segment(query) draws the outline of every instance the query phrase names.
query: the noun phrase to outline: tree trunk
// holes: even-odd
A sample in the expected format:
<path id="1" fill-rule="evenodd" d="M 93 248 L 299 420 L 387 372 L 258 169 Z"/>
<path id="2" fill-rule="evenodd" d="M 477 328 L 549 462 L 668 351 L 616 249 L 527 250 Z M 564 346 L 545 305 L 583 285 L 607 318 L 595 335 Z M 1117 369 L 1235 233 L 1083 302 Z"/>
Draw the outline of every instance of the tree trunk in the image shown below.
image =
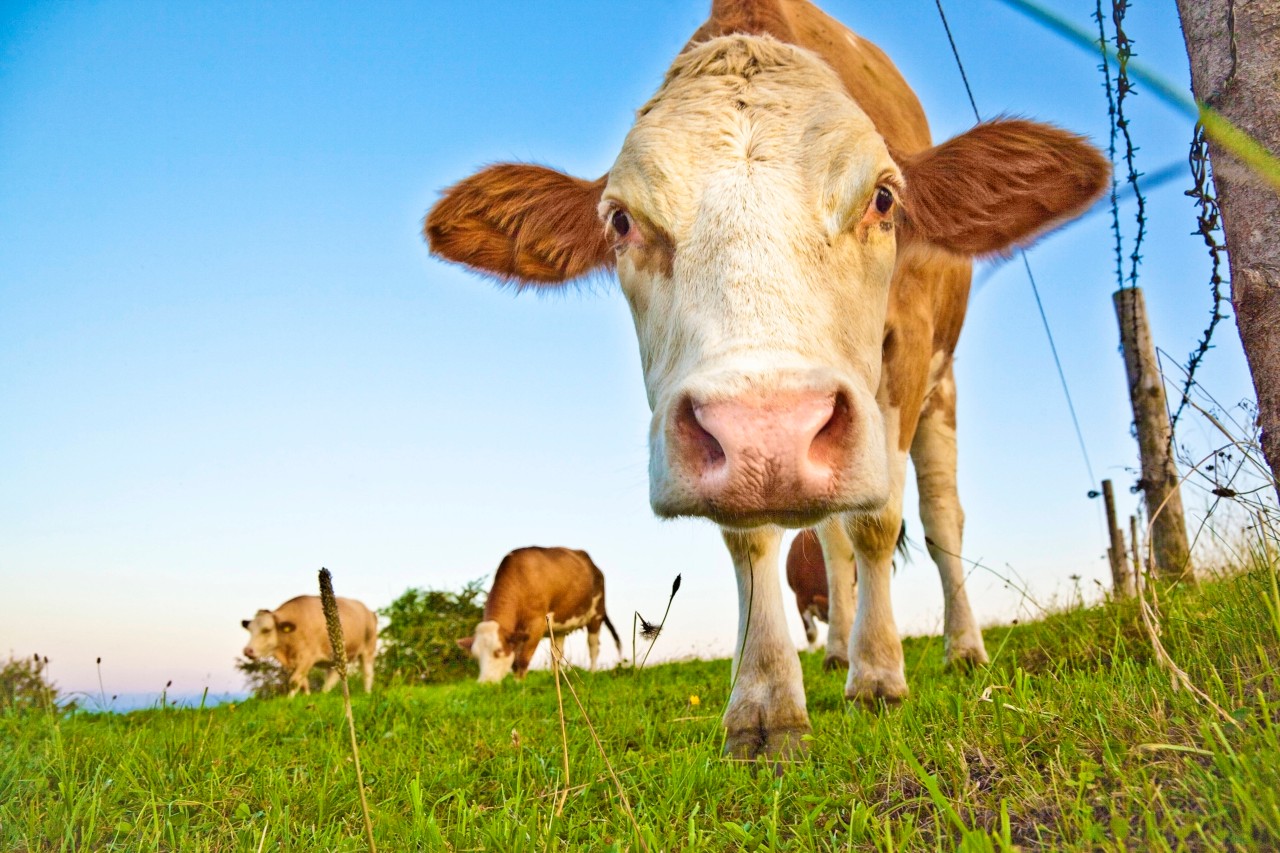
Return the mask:
<path id="1" fill-rule="evenodd" d="M 1240 337 L 1249 364 L 1258 401 L 1263 453 L 1274 477 L 1280 472 L 1280 219 L 1280 191 L 1260 179 L 1210 139 L 1209 146 L 1229 257 L 1232 296 Z M 1274 154 L 1280 153 L 1280 0 L 1177 0 L 1190 62 L 1193 93 L 1198 100 L 1210 106 Z"/>

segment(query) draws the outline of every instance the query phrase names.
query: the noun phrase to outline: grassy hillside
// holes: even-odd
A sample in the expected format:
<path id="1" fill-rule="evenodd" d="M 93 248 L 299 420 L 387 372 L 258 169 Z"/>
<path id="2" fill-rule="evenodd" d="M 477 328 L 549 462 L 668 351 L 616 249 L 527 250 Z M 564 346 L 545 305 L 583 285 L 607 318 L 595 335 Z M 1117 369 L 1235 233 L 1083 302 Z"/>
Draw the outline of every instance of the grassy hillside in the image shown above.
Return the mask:
<path id="1" fill-rule="evenodd" d="M 583 717 L 566 693 L 571 787 L 561 815 L 555 813 L 563 766 L 554 682 L 549 673 L 532 673 L 526 683 L 486 688 L 470 683 L 356 695 L 355 715 L 377 842 L 382 850 L 649 850 L 1006 849 L 1262 849 L 1280 847 L 1280 601 L 1270 572 L 1258 571 L 1163 599 L 1164 641 L 1175 659 L 1240 725 L 1228 724 L 1171 683 L 1155 663 L 1132 604 L 1073 611 L 1038 622 L 985 632 L 993 666 L 968 676 L 943 671 L 938 638 L 911 639 L 905 648 L 912 699 L 878 715 L 845 706 L 841 676 L 822 673 L 818 656 L 804 656 L 814 732 L 811 758 L 780 777 L 720 759 L 719 714 L 728 693 L 729 662 L 694 662 L 573 677 L 639 825 L 634 829 Z M 60 717 L 41 711 L 0 717 L 0 850 L 336 851 L 366 848 L 339 694 L 211 708 Z"/>

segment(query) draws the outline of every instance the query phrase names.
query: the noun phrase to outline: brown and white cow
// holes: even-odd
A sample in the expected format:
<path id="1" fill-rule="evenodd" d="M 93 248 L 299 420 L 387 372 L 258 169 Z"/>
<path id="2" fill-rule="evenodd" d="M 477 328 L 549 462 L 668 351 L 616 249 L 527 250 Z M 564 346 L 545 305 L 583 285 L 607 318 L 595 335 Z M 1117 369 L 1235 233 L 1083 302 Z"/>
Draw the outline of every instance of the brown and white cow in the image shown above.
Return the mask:
<path id="1" fill-rule="evenodd" d="M 472 637 L 459 639 L 456 643 L 477 658 L 480 667 L 479 682 L 498 683 L 511 671 L 517 679 L 523 679 L 538 645 L 547 630 L 547 615 L 551 616 L 554 653 L 562 657 L 564 635 L 583 627 L 587 628 L 590 669 L 595 670 L 599 652 L 599 635 L 602 622 L 609 630 L 621 655 L 621 641 L 606 613 L 603 574 L 585 551 L 556 547 L 527 547 L 511 551 L 500 563 L 486 601 L 483 616 Z"/>
<path id="2" fill-rule="evenodd" d="M 858 598 L 833 597 L 829 650 L 849 663 L 845 697 L 870 703 L 901 700 L 908 691 L 888 586 L 908 454 L 915 463 L 926 542 L 942 576 L 946 655 L 956 665 L 986 662 L 987 655 L 966 595 L 960 558 L 963 516 L 956 490 L 955 388 L 951 361 L 966 308 L 973 257 L 1008 251 L 1082 212 L 1105 189 L 1110 166 L 1084 138 L 1044 124 L 1015 119 L 993 120 L 935 146 L 919 101 L 885 54 L 804 0 L 713 0 L 711 14 L 671 66 L 656 94 L 640 110 L 608 175 L 587 181 L 536 165 L 495 164 L 448 189 L 426 218 L 425 234 L 435 254 L 521 285 L 554 285 L 614 267 L 633 314 L 652 419 L 649 432 L 651 504 L 660 517 L 701 516 L 719 523 L 738 576 L 739 626 L 734 687 L 724 718 L 729 754 L 787 756 L 799 750 L 810 729 L 799 661 L 787 632 L 778 574 L 781 528 L 817 525 L 834 586 L 851 589 L 855 554 L 861 577 Z"/>
<path id="3" fill-rule="evenodd" d="M 828 584 L 827 571 L 816 530 L 807 527 L 793 539 L 788 552 L 785 565 L 786 580 L 796 599 L 797 606 L 804 626 L 809 651 L 816 651 L 818 632 L 817 621 L 829 622 Z M 856 565 L 853 579 L 856 586 Z"/>
<path id="4" fill-rule="evenodd" d="M 333 662 L 333 653 L 320 598 L 311 594 L 291 599 L 272 611 L 260 609 L 252 619 L 242 620 L 242 625 L 251 635 L 243 651 L 244 656 L 252 661 L 273 656 L 289 672 L 290 696 L 310 691 L 308 673 L 317 664 Z M 337 597 L 337 604 L 347 660 L 353 664 L 359 660 L 363 673 L 364 690 L 372 689 L 377 639 L 377 616 L 358 600 Z M 322 688 L 326 693 L 337 683 L 339 676 L 337 670 L 330 668 Z"/>

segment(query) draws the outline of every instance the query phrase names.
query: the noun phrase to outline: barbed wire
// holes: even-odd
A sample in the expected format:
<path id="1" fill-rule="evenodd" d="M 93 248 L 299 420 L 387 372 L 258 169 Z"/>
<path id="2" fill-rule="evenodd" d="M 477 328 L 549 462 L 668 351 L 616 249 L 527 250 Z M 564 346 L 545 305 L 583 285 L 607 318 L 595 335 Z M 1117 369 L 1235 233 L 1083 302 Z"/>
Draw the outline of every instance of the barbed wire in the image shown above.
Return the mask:
<path id="1" fill-rule="evenodd" d="M 1204 126 L 1197 122 L 1189 152 L 1189 163 L 1194 185 L 1184 193 L 1197 204 L 1197 230 L 1206 245 L 1211 261 L 1210 287 L 1212 300 L 1210 319 L 1195 350 L 1190 353 L 1186 369 L 1187 375 L 1180 394 L 1180 402 L 1171 419 L 1171 432 L 1188 402 L 1196 371 L 1211 347 L 1212 336 L 1218 324 L 1226 316 L 1220 311 L 1223 300 L 1222 286 L 1224 282 L 1221 272 L 1223 254 L 1227 247 L 1218 241 L 1217 236 L 1221 229 L 1220 213 L 1213 181 Z"/>

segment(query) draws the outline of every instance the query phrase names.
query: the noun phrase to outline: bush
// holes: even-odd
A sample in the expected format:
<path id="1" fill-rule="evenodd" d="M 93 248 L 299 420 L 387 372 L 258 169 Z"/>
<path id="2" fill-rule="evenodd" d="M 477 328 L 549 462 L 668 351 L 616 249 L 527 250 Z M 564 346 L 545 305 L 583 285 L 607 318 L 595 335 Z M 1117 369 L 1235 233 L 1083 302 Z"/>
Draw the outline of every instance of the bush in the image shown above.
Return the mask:
<path id="1" fill-rule="evenodd" d="M 378 682 L 415 684 L 438 683 L 467 678 L 473 674 L 470 654 L 456 645 L 457 639 L 472 635 L 476 624 L 482 619 L 483 609 L 478 600 L 485 590 L 481 579 L 467 583 L 460 592 L 410 589 L 378 613 L 389 621 L 380 632 L 376 669 Z"/>
<path id="2" fill-rule="evenodd" d="M 58 689 L 47 677 L 48 658 L 38 655 L 15 659 L 11 654 L 8 661 L 0 671 L 0 712 L 20 712 L 34 709 L 51 710 L 58 707 Z"/>
<path id="3" fill-rule="evenodd" d="M 290 672 L 273 658 L 254 660 L 236 658 L 236 667 L 245 678 L 246 686 L 254 698 L 264 699 L 288 695 Z M 323 665 L 318 665 L 311 670 L 308 677 L 309 686 L 313 692 L 319 692 L 329 669 Z"/>

